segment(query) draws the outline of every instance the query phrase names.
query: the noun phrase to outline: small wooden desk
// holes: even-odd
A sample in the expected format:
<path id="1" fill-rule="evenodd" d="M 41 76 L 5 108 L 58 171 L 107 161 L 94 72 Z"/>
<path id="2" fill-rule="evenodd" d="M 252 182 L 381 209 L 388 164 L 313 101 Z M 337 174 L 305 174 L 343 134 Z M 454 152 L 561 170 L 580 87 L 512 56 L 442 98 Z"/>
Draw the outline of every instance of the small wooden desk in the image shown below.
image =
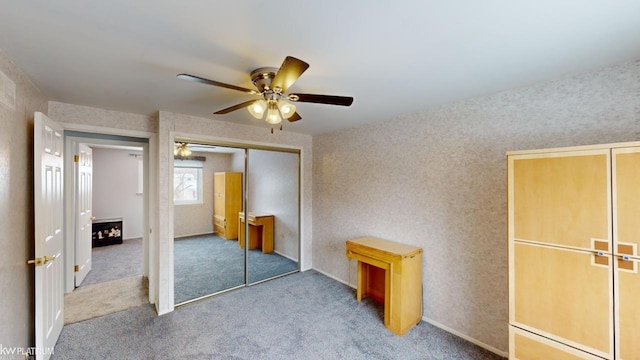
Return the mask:
<path id="1" fill-rule="evenodd" d="M 248 212 L 249 233 L 248 248 L 251 249 L 261 248 L 263 253 L 273 253 L 274 215 L 270 214 Z M 240 248 L 244 248 L 245 230 L 245 219 L 244 212 L 239 212 L 238 231 L 238 244 Z"/>
<path id="2" fill-rule="evenodd" d="M 359 301 L 368 296 L 376 300 L 384 302 L 384 324 L 391 331 L 397 335 L 402 335 L 414 326 L 420 322 L 422 313 L 422 249 L 408 245 L 370 237 L 364 237 L 346 241 L 346 255 L 348 259 L 358 259 L 357 282 L 357 300 Z"/>

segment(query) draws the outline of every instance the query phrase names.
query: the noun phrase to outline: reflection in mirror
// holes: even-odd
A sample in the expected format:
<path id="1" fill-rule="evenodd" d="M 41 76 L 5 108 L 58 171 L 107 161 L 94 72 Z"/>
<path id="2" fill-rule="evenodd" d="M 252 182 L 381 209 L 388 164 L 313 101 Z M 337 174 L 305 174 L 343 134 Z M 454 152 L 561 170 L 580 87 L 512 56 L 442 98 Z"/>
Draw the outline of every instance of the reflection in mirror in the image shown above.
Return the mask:
<path id="1" fill-rule="evenodd" d="M 233 148 L 196 144 L 176 140 L 173 186 L 174 200 L 174 303 L 180 304 L 236 287 L 245 285 L 245 268 L 244 251 L 237 246 L 237 223 L 238 213 L 242 211 L 242 190 L 245 154 L 245 150 Z"/>
<path id="2" fill-rule="evenodd" d="M 248 283 L 254 283 L 299 270 L 299 153 L 294 153 L 249 149 L 247 159 L 247 202 L 248 212 L 246 217 L 242 213 L 240 217 L 241 232 L 239 236 L 239 246 L 248 246 Z M 249 227 L 244 228 L 245 217 Z"/>

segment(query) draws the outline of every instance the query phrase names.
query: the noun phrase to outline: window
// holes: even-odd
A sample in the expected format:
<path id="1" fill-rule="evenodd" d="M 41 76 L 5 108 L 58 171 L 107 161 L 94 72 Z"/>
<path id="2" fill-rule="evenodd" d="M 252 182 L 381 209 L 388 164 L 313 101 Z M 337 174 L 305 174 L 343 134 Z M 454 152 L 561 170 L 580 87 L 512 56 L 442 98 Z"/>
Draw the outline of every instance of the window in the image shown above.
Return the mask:
<path id="1" fill-rule="evenodd" d="M 198 161 L 181 160 L 174 163 L 174 204 L 178 205 L 189 204 L 203 204 L 203 199 L 202 193 L 203 191 L 203 172 L 202 163 Z"/>

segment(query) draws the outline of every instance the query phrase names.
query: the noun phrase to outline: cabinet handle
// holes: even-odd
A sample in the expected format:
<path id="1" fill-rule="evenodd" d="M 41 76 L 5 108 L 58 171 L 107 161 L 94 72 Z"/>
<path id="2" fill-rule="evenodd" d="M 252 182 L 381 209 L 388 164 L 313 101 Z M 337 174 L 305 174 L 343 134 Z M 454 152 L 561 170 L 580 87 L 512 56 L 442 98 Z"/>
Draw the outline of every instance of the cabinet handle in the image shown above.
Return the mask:
<path id="1" fill-rule="evenodd" d="M 594 257 L 593 260 L 594 265 L 607 266 L 609 266 L 609 256 L 603 251 L 595 251 L 593 254 Z"/>
<path id="2" fill-rule="evenodd" d="M 634 259 L 627 255 L 617 255 L 619 259 L 623 261 L 634 262 L 640 262 L 640 260 L 638 259 Z"/>
<path id="3" fill-rule="evenodd" d="M 618 258 L 618 262 L 617 262 L 619 271 L 620 270 L 624 270 L 633 272 L 637 274 L 637 263 L 640 263 L 640 259 L 635 259 L 631 257 L 628 255 L 620 254 L 622 255 L 614 255 Z"/>

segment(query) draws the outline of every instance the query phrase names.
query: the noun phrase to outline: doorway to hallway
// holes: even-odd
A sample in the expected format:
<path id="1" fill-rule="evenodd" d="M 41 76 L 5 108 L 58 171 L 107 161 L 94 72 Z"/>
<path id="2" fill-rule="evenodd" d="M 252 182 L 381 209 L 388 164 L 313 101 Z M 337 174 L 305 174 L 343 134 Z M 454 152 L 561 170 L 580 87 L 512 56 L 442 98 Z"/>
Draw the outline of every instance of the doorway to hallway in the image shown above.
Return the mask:
<path id="1" fill-rule="evenodd" d="M 145 256 L 145 220 L 148 216 L 147 194 L 148 182 L 144 177 L 145 161 L 148 157 L 148 140 L 144 139 L 67 131 L 65 135 L 66 150 L 70 155 L 87 146 L 93 154 L 93 171 L 90 189 L 91 228 L 89 238 L 81 232 L 81 219 L 83 210 L 78 204 L 79 190 L 83 185 L 82 181 L 78 181 L 79 165 L 71 161 L 67 163 L 66 205 L 67 227 L 70 231 L 67 242 L 70 248 L 67 252 L 68 259 L 73 260 L 67 268 L 65 303 L 65 324 L 76 322 L 123 310 L 149 302 L 148 283 Z M 79 263 L 87 265 L 86 277 L 78 277 Z M 79 248 L 88 248 L 89 260 L 79 257 Z"/>

